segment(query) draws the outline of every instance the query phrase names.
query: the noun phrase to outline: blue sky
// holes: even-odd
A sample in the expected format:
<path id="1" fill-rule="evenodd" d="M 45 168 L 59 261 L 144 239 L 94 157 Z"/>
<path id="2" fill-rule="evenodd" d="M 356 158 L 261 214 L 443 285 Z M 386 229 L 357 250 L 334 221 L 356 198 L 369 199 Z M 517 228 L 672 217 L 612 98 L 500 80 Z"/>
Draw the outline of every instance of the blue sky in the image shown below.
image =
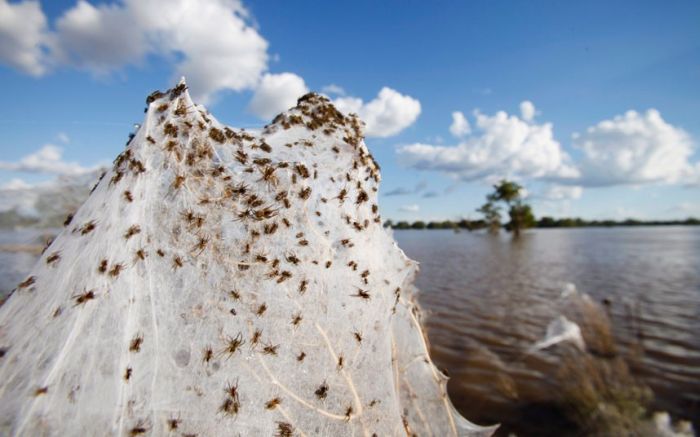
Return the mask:
<path id="1" fill-rule="evenodd" d="M 589 218 L 674 218 L 700 214 L 700 5 L 697 1 L 562 2 L 558 1 L 380 2 L 260 2 L 164 0 L 77 3 L 73 1 L 11 2 L 0 0 L 0 77 L 5 102 L 0 109 L 0 186 L 32 185 L 110 161 L 122 149 L 133 124 L 140 122 L 146 94 L 171 86 L 178 75 L 186 72 L 191 89 L 220 121 L 234 126 L 261 127 L 269 114 L 284 108 L 306 89 L 326 92 L 344 110 L 359 112 L 368 121 L 366 142 L 384 170 L 380 204 L 385 217 L 410 220 L 473 217 L 493 180 L 511 176 L 526 186 L 537 215 L 578 216 Z M 450 130 L 455 110 L 468 122 Z"/>

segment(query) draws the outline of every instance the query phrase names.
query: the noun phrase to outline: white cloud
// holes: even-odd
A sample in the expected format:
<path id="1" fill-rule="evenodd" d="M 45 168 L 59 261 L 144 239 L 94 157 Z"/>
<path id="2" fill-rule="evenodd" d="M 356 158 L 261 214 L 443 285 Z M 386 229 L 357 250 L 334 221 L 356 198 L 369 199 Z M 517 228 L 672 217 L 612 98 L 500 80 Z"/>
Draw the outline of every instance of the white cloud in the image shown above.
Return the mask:
<path id="1" fill-rule="evenodd" d="M 453 111 L 452 114 L 452 123 L 449 129 L 451 134 L 456 137 L 459 138 L 469 134 L 471 132 L 471 128 L 469 122 L 461 111 Z"/>
<path id="2" fill-rule="evenodd" d="M 476 132 L 455 146 L 440 146 L 417 143 L 398 148 L 399 160 L 405 165 L 421 170 L 430 170 L 439 171 L 455 179 L 467 181 L 505 177 L 517 177 L 555 179 L 575 178 L 578 174 L 576 169 L 571 165 L 569 156 L 564 152 L 559 142 L 554 139 L 551 123 L 538 124 L 529 123 L 515 115 L 509 115 L 502 110 L 491 116 L 476 111 Z"/>
<path id="3" fill-rule="evenodd" d="M 335 84 L 331 84 L 324 86 L 321 90 L 321 92 L 327 95 L 330 95 L 345 96 L 346 92 L 343 88 Z"/>
<path id="4" fill-rule="evenodd" d="M 520 103 L 520 110 L 522 119 L 526 121 L 532 121 L 536 114 L 536 110 L 534 104 L 530 101 L 524 101 Z"/>
<path id="5" fill-rule="evenodd" d="M 46 71 L 46 66 L 44 60 L 44 54 L 49 38 L 47 31 L 47 21 L 38 2 L 32 1 L 27 1 L 16 3 L 9 3 L 5 0 L 0 0 L 0 61 L 29 74 L 33 76 L 42 76 Z"/>
<path id="6" fill-rule="evenodd" d="M 62 159 L 63 150 L 55 145 L 47 144 L 37 151 L 24 157 L 19 162 L 12 162 L 0 161 L 0 170 L 16 171 L 34 173 L 45 173 L 63 175 L 78 175 L 88 173 L 94 171 L 98 167 L 86 168 L 75 162 L 67 162 Z"/>
<path id="7" fill-rule="evenodd" d="M 572 186 L 560 185 L 554 184 L 547 187 L 541 196 L 542 197 L 548 200 L 557 200 L 555 201 L 564 200 L 577 199 L 581 198 L 584 189 L 580 186 Z"/>
<path id="8" fill-rule="evenodd" d="M 270 119 L 279 113 L 295 106 L 297 99 L 308 92 L 308 88 L 302 78 L 292 73 L 283 73 L 279 74 L 265 74 L 255 92 L 249 106 L 249 110 L 262 119 Z"/>
<path id="9" fill-rule="evenodd" d="M 697 169 L 688 161 L 693 152 L 693 144 L 690 136 L 682 129 L 665 122 L 657 110 L 651 109 L 642 114 L 635 111 L 629 111 L 610 120 L 605 120 L 587 129 L 585 133 L 574 136 L 574 146 L 582 151 L 583 157 L 580 163 L 583 185 L 604 186 L 626 184 L 638 184 L 658 182 L 691 182 L 698 176 Z"/>
<path id="10" fill-rule="evenodd" d="M 0 190 L 8 190 L 12 191 L 23 190 L 31 188 L 32 186 L 23 180 L 18 178 L 14 178 L 9 181 L 1 185 L 0 186 Z"/>
<path id="11" fill-rule="evenodd" d="M 354 97 L 343 97 L 337 98 L 333 102 L 338 109 L 346 113 L 355 113 L 366 123 L 365 134 L 369 137 L 387 137 L 395 135 L 415 122 L 421 111 L 421 106 L 419 101 L 411 97 L 400 93 L 388 87 L 383 87 L 377 97 L 370 102 L 364 103 L 362 99 Z"/>
<path id="12" fill-rule="evenodd" d="M 165 57 L 175 64 L 175 77 L 185 75 L 195 98 L 204 102 L 219 90 L 236 90 L 255 89 L 268 64 L 267 42 L 252 25 L 248 12 L 239 0 L 211 0 L 204 2 L 193 0 L 125 0 L 120 3 L 94 5 L 82 0 L 55 20 L 55 32 L 46 33 L 46 18 L 38 3 L 27 1 L 12 5 L 0 0 L 0 59 L 30 74 L 39 75 L 55 64 L 67 65 L 99 74 L 106 74 L 130 65 L 144 62 L 149 55 Z"/>
<path id="13" fill-rule="evenodd" d="M 410 204 L 408 205 L 404 205 L 399 208 L 400 211 L 405 212 L 410 212 L 412 213 L 419 212 L 420 208 L 419 205 L 415 204 Z"/>
<path id="14" fill-rule="evenodd" d="M 105 74 L 126 64 L 139 62 L 150 49 L 144 24 L 137 21 L 133 9 L 126 5 L 107 4 L 96 7 L 86 1 L 81 0 L 56 20 L 56 39 L 52 54 L 61 63 L 87 69 L 100 74 Z"/>

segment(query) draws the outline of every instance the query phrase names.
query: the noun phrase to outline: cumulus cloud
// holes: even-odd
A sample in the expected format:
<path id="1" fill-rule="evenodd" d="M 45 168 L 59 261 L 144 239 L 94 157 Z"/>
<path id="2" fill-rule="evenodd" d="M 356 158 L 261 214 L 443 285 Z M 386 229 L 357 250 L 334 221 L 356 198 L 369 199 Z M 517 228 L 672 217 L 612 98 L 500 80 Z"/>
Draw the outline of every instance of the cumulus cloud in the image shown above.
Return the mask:
<path id="1" fill-rule="evenodd" d="M 651 109 L 643 113 L 629 111 L 612 119 L 602 121 L 596 125 L 588 128 L 583 134 L 574 135 L 574 147 L 580 149 L 583 155 L 580 164 L 583 185 L 603 186 L 660 182 L 682 182 L 686 178 L 690 181 L 697 177 L 697 169 L 688 161 L 693 152 L 693 144 L 690 136 L 685 131 L 666 122 L 657 110 Z"/>
<path id="2" fill-rule="evenodd" d="M 553 136 L 553 129 L 550 123 L 537 124 L 516 116 L 500 111 L 491 116 L 475 111 L 475 127 L 477 131 L 454 146 L 441 146 L 418 143 L 400 147 L 397 151 L 400 163 L 421 170 L 432 170 L 441 172 L 457 180 L 468 181 L 506 177 L 516 177 L 554 179 L 574 178 L 578 176 L 577 170 L 571 165 L 569 156 L 564 152 L 560 144 Z"/>
<path id="3" fill-rule="evenodd" d="M 533 120 L 536 114 L 536 110 L 534 104 L 530 101 L 524 101 L 520 103 L 520 109 L 522 120 L 529 121 Z"/>
<path id="4" fill-rule="evenodd" d="M 421 111 L 421 105 L 419 101 L 390 88 L 383 87 L 375 99 L 365 103 L 362 99 L 354 97 L 343 97 L 337 98 L 333 102 L 338 109 L 346 113 L 355 113 L 366 123 L 365 130 L 365 135 L 369 137 L 388 137 L 397 134 L 415 122 Z"/>
<path id="5" fill-rule="evenodd" d="M 44 74 L 47 68 L 44 59 L 49 37 L 47 30 L 47 21 L 39 3 L 34 1 L 26 1 L 18 3 L 9 3 L 5 0 L 0 0 L 0 62 L 22 71 L 33 76 L 40 76 Z"/>
<path id="6" fill-rule="evenodd" d="M 555 184 L 547 187 L 540 197 L 542 197 L 547 200 L 566 200 L 579 199 L 582 195 L 583 191 L 583 187 L 574 185 L 569 186 L 565 185 L 559 185 Z"/>
<path id="7" fill-rule="evenodd" d="M 46 31 L 46 18 L 38 3 L 31 0 L 9 5 L 5 0 L 0 0 L 0 58 L 6 63 L 34 75 L 41 75 L 54 65 L 66 65 L 100 74 L 105 74 L 132 64 L 143 63 L 149 54 L 164 57 L 175 63 L 175 77 L 185 75 L 196 99 L 205 101 L 218 91 L 228 89 L 236 91 L 255 88 L 268 66 L 267 42 L 252 25 L 249 14 L 239 0 L 212 0 L 205 2 L 194 0 L 126 0 L 116 3 L 95 6 L 83 0 L 62 14 L 55 22 L 55 31 Z"/>
<path id="8" fill-rule="evenodd" d="M 33 173 L 42 173 L 62 175 L 79 175 L 89 173 L 95 171 L 98 167 L 86 168 L 75 162 L 67 162 L 63 160 L 63 150 L 55 145 L 47 144 L 37 151 L 22 158 L 17 162 L 12 162 L 0 161 L 0 170 L 4 170 Z"/>
<path id="9" fill-rule="evenodd" d="M 415 204 L 411 204 L 407 205 L 404 205 L 399 208 L 400 211 L 413 213 L 418 212 L 419 212 L 420 208 L 419 205 Z"/>
<path id="10" fill-rule="evenodd" d="M 265 74 L 255 92 L 249 106 L 249 110 L 262 119 L 269 119 L 295 105 L 298 98 L 307 93 L 308 89 L 303 79 L 292 73 L 282 73 L 280 74 Z"/>
<path id="11" fill-rule="evenodd" d="M 31 188 L 32 186 L 23 180 L 18 178 L 14 178 L 3 184 L 0 186 L 0 190 L 4 190 L 13 191 L 23 190 Z"/>
<path id="12" fill-rule="evenodd" d="M 449 129 L 451 134 L 456 137 L 460 138 L 470 133 L 471 129 L 469 122 L 461 111 L 453 111 L 452 114 L 452 123 Z"/>

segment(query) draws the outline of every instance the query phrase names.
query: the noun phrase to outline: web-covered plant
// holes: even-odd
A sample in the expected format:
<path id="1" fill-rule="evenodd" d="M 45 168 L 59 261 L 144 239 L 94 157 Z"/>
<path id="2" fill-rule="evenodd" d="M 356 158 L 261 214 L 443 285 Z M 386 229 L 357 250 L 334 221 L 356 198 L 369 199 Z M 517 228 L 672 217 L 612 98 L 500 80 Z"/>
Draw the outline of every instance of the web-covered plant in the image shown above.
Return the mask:
<path id="1" fill-rule="evenodd" d="M 359 119 L 339 113 L 324 97 L 310 93 L 257 134 L 222 126 L 201 106 L 191 103 L 184 81 L 170 91 L 150 95 L 144 123 L 27 278 L 0 309 L 0 435 L 244 435 L 422 435 L 482 435 L 493 430 L 472 425 L 457 414 L 446 396 L 445 379 L 429 359 L 411 288 L 416 265 L 404 255 L 382 226 L 376 201 L 380 170 L 365 146 Z"/>

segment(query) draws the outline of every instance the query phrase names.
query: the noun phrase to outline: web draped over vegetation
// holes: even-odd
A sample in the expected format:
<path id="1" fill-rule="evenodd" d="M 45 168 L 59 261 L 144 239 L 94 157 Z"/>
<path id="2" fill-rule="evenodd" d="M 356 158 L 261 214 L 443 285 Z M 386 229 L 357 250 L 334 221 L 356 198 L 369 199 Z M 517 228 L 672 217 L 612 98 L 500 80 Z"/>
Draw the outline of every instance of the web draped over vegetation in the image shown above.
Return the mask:
<path id="1" fill-rule="evenodd" d="M 231 435 L 488 435 L 494 430 L 470 424 L 453 409 L 445 389 L 446 377 L 435 368 L 428 354 L 411 285 L 416 269 L 383 227 L 376 202 L 380 171 L 364 144 L 359 119 L 341 114 L 325 98 L 310 93 L 257 134 L 222 126 L 203 107 L 192 103 L 183 81 L 171 91 L 151 94 L 143 124 L 57 238 L 48 246 L 35 268 L 0 309 L 0 435 Z"/>

